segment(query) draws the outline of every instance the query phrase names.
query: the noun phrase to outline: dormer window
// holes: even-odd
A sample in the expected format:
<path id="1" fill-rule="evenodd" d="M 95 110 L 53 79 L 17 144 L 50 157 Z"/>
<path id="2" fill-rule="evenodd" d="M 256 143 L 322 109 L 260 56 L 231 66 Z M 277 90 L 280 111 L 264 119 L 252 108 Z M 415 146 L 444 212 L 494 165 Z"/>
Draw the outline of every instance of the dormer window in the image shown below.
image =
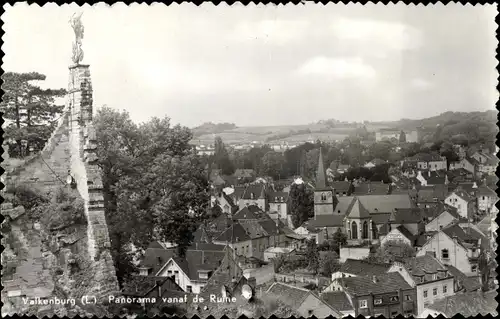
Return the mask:
<path id="1" fill-rule="evenodd" d="M 250 194 L 250 199 L 254 199 L 255 198 L 255 194 L 253 193 Z"/>
<path id="2" fill-rule="evenodd" d="M 275 197 L 275 202 L 278 202 L 278 197 Z"/>

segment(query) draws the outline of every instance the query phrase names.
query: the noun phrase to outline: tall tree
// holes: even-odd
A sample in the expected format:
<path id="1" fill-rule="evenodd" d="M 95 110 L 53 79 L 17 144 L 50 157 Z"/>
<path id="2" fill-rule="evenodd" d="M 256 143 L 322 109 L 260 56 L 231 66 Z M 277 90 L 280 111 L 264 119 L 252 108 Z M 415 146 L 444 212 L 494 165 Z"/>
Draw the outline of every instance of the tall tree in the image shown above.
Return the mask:
<path id="1" fill-rule="evenodd" d="M 292 222 L 295 228 L 301 226 L 312 215 L 314 215 L 314 200 L 312 192 L 308 192 L 305 184 L 295 184 L 295 183 L 291 185 L 289 197 L 290 195 L 291 202 L 290 209 L 292 217 Z"/>
<path id="2" fill-rule="evenodd" d="M 19 156 L 23 152 L 31 148 L 41 150 L 55 127 L 59 115 L 61 114 L 64 107 L 56 104 L 56 99 L 64 96 L 67 92 L 63 89 L 42 89 L 36 83 L 36 81 L 44 81 L 46 76 L 37 72 L 23 73 L 6 72 L 2 77 L 3 83 L 2 88 L 5 93 L 0 104 L 0 109 L 4 114 L 4 119 L 10 122 L 5 129 L 5 138 L 16 142 L 10 143 L 11 156 Z M 26 144 L 22 146 L 23 139 Z"/>
<path id="3" fill-rule="evenodd" d="M 101 108 L 95 118 L 95 125 L 97 132 L 99 163 L 103 170 L 103 182 L 108 223 L 114 260 L 119 279 L 130 275 L 134 268 L 131 262 L 130 245 L 144 249 L 153 240 L 169 241 L 178 244 L 181 255 L 192 240 L 192 234 L 197 226 L 209 213 L 209 201 L 207 176 L 200 158 L 194 154 L 194 149 L 188 144 L 192 137 L 189 129 L 179 126 L 171 126 L 168 118 L 160 119 L 155 118 L 139 126 L 133 123 L 126 112 L 121 113 L 109 108 Z"/>
<path id="4" fill-rule="evenodd" d="M 308 261 L 308 269 L 312 271 L 313 271 L 314 274 L 318 274 L 320 266 L 319 253 L 318 247 L 314 238 L 308 240 L 307 244 L 306 257 Z"/>
<path id="5" fill-rule="evenodd" d="M 221 137 L 217 136 L 214 142 L 214 161 L 218 167 L 221 171 L 223 175 L 232 175 L 235 171 L 235 167 L 230 159 L 229 154 L 223 142 Z"/>
<path id="6" fill-rule="evenodd" d="M 399 142 L 401 143 L 405 143 L 406 141 L 406 135 L 404 131 L 402 130 L 401 130 L 399 138 Z"/>
<path id="7" fill-rule="evenodd" d="M 279 180 L 283 171 L 284 163 L 285 163 L 284 159 L 283 154 L 273 151 L 269 151 L 263 156 L 262 160 L 261 173 L 267 176 L 271 177 L 275 180 Z"/>

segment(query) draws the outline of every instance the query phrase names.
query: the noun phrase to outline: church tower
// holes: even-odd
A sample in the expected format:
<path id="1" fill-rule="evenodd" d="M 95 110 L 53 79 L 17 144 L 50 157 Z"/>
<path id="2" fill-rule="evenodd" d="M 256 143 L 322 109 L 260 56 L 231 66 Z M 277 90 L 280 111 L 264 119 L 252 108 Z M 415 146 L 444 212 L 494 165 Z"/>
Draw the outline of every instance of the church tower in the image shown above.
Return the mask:
<path id="1" fill-rule="evenodd" d="M 321 147 L 319 156 L 318 167 L 316 175 L 316 185 L 314 193 L 314 211 L 315 217 L 319 215 L 329 215 L 333 214 L 335 201 L 333 189 L 327 185 L 327 181 L 326 174 L 322 153 Z"/>

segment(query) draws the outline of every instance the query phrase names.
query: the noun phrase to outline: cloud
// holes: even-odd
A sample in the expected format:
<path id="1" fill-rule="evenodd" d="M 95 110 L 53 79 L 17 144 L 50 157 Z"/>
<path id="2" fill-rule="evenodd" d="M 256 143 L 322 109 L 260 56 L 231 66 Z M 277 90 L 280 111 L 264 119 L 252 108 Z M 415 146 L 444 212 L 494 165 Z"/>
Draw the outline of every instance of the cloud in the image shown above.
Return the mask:
<path id="1" fill-rule="evenodd" d="M 283 45 L 307 35 L 307 30 L 309 23 L 307 20 L 293 20 L 277 19 L 273 20 L 267 19 L 266 20 L 254 21 L 253 22 L 247 21 L 241 22 L 237 24 L 235 29 L 230 38 L 239 42 L 251 40 L 263 41 L 267 44 L 276 45 Z"/>
<path id="2" fill-rule="evenodd" d="M 411 26 L 398 22 L 379 21 L 374 19 L 348 18 L 342 17 L 331 23 L 331 28 L 334 34 L 339 40 L 356 44 L 366 53 L 374 55 L 383 56 L 390 52 L 415 49 L 421 46 L 423 39 L 419 30 Z"/>
<path id="3" fill-rule="evenodd" d="M 375 78 L 376 72 L 373 67 L 364 63 L 361 58 L 331 58 L 320 56 L 311 59 L 306 62 L 298 69 L 298 73 L 302 75 L 318 75 L 331 76 L 341 78 Z"/>
<path id="4" fill-rule="evenodd" d="M 420 78 L 415 78 L 410 81 L 410 86 L 416 89 L 427 89 L 431 87 L 432 87 L 433 84 L 430 82 L 424 79 Z"/>

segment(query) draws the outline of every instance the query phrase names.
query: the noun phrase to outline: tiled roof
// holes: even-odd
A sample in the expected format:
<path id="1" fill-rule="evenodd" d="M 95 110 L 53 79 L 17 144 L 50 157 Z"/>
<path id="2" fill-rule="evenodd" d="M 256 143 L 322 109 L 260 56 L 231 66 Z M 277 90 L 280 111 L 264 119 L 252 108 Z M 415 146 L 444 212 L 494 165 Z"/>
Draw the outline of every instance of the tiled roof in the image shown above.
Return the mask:
<path id="1" fill-rule="evenodd" d="M 409 160 L 422 162 L 441 161 L 442 159 L 440 155 L 436 153 L 419 153 L 413 156 L 414 157 L 409 158 Z"/>
<path id="2" fill-rule="evenodd" d="M 374 282 L 372 277 L 356 276 L 358 277 L 348 277 L 342 278 L 344 288 L 347 292 L 355 294 L 359 296 L 367 295 L 371 293 L 376 294 L 380 294 L 384 293 L 395 292 L 401 289 L 411 289 L 411 287 L 402 276 L 399 272 L 390 272 L 392 273 L 387 273 L 376 276 L 378 282 Z"/>
<path id="3" fill-rule="evenodd" d="M 184 258 L 177 257 L 176 248 L 167 249 L 149 248 L 146 250 L 144 258 L 141 264 L 142 267 L 152 268 L 152 273 L 155 274 L 172 258 L 191 279 L 197 279 L 197 271 L 200 269 L 216 269 L 225 254 L 225 246 L 219 245 L 206 244 L 198 247 L 194 246 L 189 247 Z"/>
<path id="4" fill-rule="evenodd" d="M 451 265 L 446 265 L 447 270 L 451 273 L 454 278 L 464 287 L 465 291 L 469 291 L 468 292 L 477 290 L 481 288 L 481 284 L 477 277 L 469 277 L 455 267 Z"/>
<path id="5" fill-rule="evenodd" d="M 337 291 L 333 292 L 326 292 L 321 294 L 322 299 L 334 308 L 339 310 L 340 311 L 349 311 L 354 310 L 354 308 L 345 292 L 343 291 Z"/>
<path id="6" fill-rule="evenodd" d="M 308 226 L 316 228 L 327 227 L 342 227 L 345 215 L 335 214 L 331 214 L 333 215 L 318 215 L 316 216 L 312 219 L 308 221 Z"/>
<path id="7" fill-rule="evenodd" d="M 309 290 L 277 282 L 275 282 L 267 291 L 266 293 L 277 297 L 284 302 L 291 306 L 299 307 L 306 297 L 310 294 Z"/>
<path id="8" fill-rule="evenodd" d="M 425 210 L 420 208 L 404 208 L 402 209 L 396 209 L 391 215 L 391 221 L 398 224 L 413 223 L 417 223 L 423 221 L 424 221 L 427 216 L 427 214 Z"/>
<path id="9" fill-rule="evenodd" d="M 413 207 L 409 194 L 395 194 L 393 195 L 375 195 L 357 196 L 362 205 L 372 213 L 376 211 L 381 213 L 386 212 L 386 213 L 394 211 L 394 209 L 399 208 L 409 208 Z"/>
<path id="10" fill-rule="evenodd" d="M 444 314 L 448 319 L 458 314 L 464 318 L 475 317 L 479 315 L 485 316 L 490 314 L 495 318 L 498 314 L 497 309 L 498 304 L 495 299 L 497 295 L 496 290 L 484 293 L 480 292 L 473 292 L 462 294 L 456 294 L 437 301 L 427 307 L 428 308 Z"/>
<path id="11" fill-rule="evenodd" d="M 464 200 L 464 201 L 469 202 L 474 200 L 474 197 L 473 197 L 467 192 L 459 187 L 452 192 L 455 194 Z"/>
<path id="12" fill-rule="evenodd" d="M 404 236 L 411 241 L 412 245 L 414 243 L 415 237 L 404 225 L 401 225 L 396 228 L 403 236 Z"/>
<path id="13" fill-rule="evenodd" d="M 125 295 L 136 296 L 141 296 L 143 297 L 158 285 L 163 285 L 167 281 L 171 281 L 170 285 L 178 291 L 183 291 L 175 282 L 171 277 L 142 276 L 133 275 L 124 282 L 123 292 Z"/>
<path id="14" fill-rule="evenodd" d="M 350 196 L 342 196 L 337 198 L 337 202 L 335 206 L 334 211 L 335 214 L 344 215 L 347 213 L 349 207 L 354 199 L 354 197 Z"/>
<path id="15" fill-rule="evenodd" d="M 372 221 L 377 225 L 384 224 L 385 224 L 390 220 L 391 214 L 392 213 L 372 213 L 371 216 Z"/>
<path id="16" fill-rule="evenodd" d="M 438 273 L 439 270 L 446 270 L 445 266 L 441 264 L 438 260 L 428 254 L 421 256 L 415 257 L 405 260 L 405 264 L 408 270 L 412 273 L 421 272 L 435 274 L 433 273 Z M 415 262 L 415 269 L 413 269 L 413 262 Z"/>
<path id="17" fill-rule="evenodd" d="M 227 254 L 221 262 L 221 264 L 218 268 L 212 275 L 207 282 L 200 295 L 204 297 L 213 294 L 220 295 L 223 284 L 231 293 L 235 287 L 241 280 L 245 280 L 242 269 L 238 265 L 237 263 L 231 255 L 232 254 Z"/>
<path id="18" fill-rule="evenodd" d="M 357 197 L 354 197 L 354 199 L 351 203 L 347 210 L 347 217 L 352 218 L 370 218 L 370 213 L 364 206 Z"/>
<path id="19" fill-rule="evenodd" d="M 244 207 L 240 210 L 234 214 L 233 219 L 236 220 L 254 219 L 255 220 L 264 218 L 268 218 L 267 214 L 258 207 L 258 206 L 254 205 L 250 205 Z"/>
<path id="20" fill-rule="evenodd" d="M 381 182 L 362 182 L 355 186 L 354 189 L 353 194 L 358 195 L 387 195 L 389 191 L 389 185 L 391 184 L 385 184 Z"/>
<path id="21" fill-rule="evenodd" d="M 387 273 L 387 272 L 391 266 L 390 264 L 371 263 L 367 261 L 354 259 L 347 259 L 342 265 L 340 271 L 342 272 L 359 276 L 368 276 L 370 277 L 374 275 L 379 275 Z"/>
<path id="22" fill-rule="evenodd" d="M 234 224 L 224 231 L 218 236 L 213 241 L 233 242 L 235 243 L 250 240 L 252 237 L 248 234 L 246 229 L 240 224 L 242 223 L 234 223 Z"/>
<path id="23" fill-rule="evenodd" d="M 335 189 L 335 191 L 341 193 L 345 192 L 347 193 L 351 185 L 351 182 L 347 181 L 335 181 L 331 183 L 330 182 L 331 187 Z"/>

